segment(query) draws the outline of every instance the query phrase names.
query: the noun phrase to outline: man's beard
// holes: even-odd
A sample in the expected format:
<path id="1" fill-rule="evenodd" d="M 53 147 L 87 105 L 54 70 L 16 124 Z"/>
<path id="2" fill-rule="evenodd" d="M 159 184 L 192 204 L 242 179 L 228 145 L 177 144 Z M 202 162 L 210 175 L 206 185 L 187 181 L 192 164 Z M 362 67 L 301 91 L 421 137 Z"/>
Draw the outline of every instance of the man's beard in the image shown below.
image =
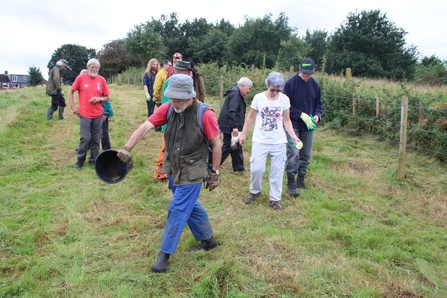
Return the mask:
<path id="1" fill-rule="evenodd" d="M 183 107 L 178 109 L 174 108 L 174 110 L 176 113 L 180 113 L 184 112 L 187 108 L 191 106 L 190 104 L 185 104 Z"/>
<path id="2" fill-rule="evenodd" d="M 97 76 L 98 74 L 99 73 L 89 71 L 88 74 L 89 72 L 89 76 L 93 77 L 93 78 Z"/>

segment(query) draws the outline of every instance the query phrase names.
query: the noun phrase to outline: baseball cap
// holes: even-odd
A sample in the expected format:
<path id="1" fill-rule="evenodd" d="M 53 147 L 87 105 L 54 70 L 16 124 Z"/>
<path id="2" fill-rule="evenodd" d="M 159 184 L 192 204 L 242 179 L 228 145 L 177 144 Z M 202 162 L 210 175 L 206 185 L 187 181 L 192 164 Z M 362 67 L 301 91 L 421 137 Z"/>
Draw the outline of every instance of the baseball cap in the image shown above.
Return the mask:
<path id="1" fill-rule="evenodd" d="M 186 70 L 191 70 L 192 66 L 191 68 L 191 63 L 188 61 L 177 61 L 174 67 L 175 69 Z"/>
<path id="2" fill-rule="evenodd" d="M 303 73 L 310 74 L 314 73 L 315 65 L 315 61 L 310 58 L 305 58 L 301 61 L 300 66 L 300 73 Z"/>
<path id="3" fill-rule="evenodd" d="M 190 99 L 196 96 L 196 92 L 194 91 L 193 84 L 193 80 L 190 76 L 182 74 L 177 74 L 169 77 L 169 84 L 167 88 L 164 92 L 164 95 L 169 98 L 185 100 Z"/>
<path id="4" fill-rule="evenodd" d="M 182 59 L 182 55 L 179 53 L 177 52 L 173 55 L 173 59 Z"/>

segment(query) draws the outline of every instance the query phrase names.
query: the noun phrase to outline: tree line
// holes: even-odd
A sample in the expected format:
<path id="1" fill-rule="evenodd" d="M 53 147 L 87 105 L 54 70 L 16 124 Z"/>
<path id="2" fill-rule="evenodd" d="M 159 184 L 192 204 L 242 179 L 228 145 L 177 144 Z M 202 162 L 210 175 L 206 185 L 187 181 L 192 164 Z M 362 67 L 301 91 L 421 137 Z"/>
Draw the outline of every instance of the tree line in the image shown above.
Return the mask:
<path id="1" fill-rule="evenodd" d="M 72 69 L 64 72 L 65 83 L 71 83 L 90 58 L 95 57 L 101 61 L 100 74 L 106 78 L 121 73 L 130 67 L 144 67 L 151 58 L 156 58 L 160 61 L 171 58 L 175 52 L 181 52 L 184 58 L 198 64 L 216 63 L 221 66 L 245 65 L 282 71 L 297 68 L 302 58 L 309 57 L 315 60 L 318 71 L 330 74 L 343 74 L 347 68 L 351 69 L 353 77 L 382 78 L 398 81 L 414 81 L 434 85 L 447 84 L 446 62 L 433 55 L 429 57 L 420 57 L 416 46 L 406 44 L 405 37 L 407 32 L 393 23 L 379 10 L 364 11 L 349 13 L 346 20 L 331 35 L 325 30 L 306 31 L 305 36 L 299 36 L 297 29 L 290 26 L 288 17 L 282 12 L 274 21 L 271 14 L 256 18 L 245 17 L 244 25 L 236 27 L 224 19 L 211 24 L 204 18 L 196 18 L 191 21 L 180 22 L 177 13 L 171 13 L 134 26 L 125 37 L 110 41 L 98 52 L 79 45 L 66 44 L 57 49 L 48 63 L 48 68 L 54 65 L 58 59 L 65 58 L 69 63 Z"/>

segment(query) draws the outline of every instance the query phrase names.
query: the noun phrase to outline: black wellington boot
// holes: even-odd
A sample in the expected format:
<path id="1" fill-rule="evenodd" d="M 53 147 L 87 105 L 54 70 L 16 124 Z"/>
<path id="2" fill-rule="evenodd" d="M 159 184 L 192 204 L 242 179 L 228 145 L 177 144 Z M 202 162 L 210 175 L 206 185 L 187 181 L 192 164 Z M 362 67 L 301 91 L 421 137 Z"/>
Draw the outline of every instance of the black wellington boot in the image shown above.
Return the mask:
<path id="1" fill-rule="evenodd" d="M 297 181 L 297 188 L 303 189 L 307 189 L 306 184 L 305 186 L 304 179 L 306 177 L 302 176 L 298 176 Z"/>
<path id="2" fill-rule="evenodd" d="M 53 113 L 56 111 L 51 108 L 48 108 L 46 118 L 46 120 L 52 120 Z"/>
<path id="3" fill-rule="evenodd" d="M 151 271 L 159 273 L 166 273 L 167 268 L 168 264 L 168 260 L 170 256 L 170 254 L 165 253 L 161 251 L 160 250 L 157 260 L 151 268 Z"/>
<path id="4" fill-rule="evenodd" d="M 192 251 L 207 250 L 207 251 L 212 249 L 218 246 L 218 242 L 214 239 L 214 236 L 211 236 L 210 238 L 206 240 L 202 240 L 200 245 L 195 247 L 193 247 L 189 250 Z"/>
<path id="5" fill-rule="evenodd" d="M 59 106 L 58 110 L 58 114 L 59 120 L 63 120 L 66 119 L 63 114 L 64 114 L 64 107 Z"/>

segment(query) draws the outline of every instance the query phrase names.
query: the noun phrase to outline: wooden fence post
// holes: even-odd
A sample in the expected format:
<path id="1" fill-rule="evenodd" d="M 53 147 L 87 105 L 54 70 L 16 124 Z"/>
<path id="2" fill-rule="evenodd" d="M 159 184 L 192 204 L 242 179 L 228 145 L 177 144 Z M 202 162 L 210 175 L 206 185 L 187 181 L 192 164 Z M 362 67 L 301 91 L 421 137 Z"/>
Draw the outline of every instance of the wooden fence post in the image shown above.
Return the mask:
<path id="1" fill-rule="evenodd" d="M 380 112 L 380 96 L 377 96 L 376 99 L 376 118 L 379 118 Z"/>
<path id="2" fill-rule="evenodd" d="M 404 179 L 405 177 L 405 163 L 406 151 L 407 133 L 407 129 L 408 107 L 408 96 L 403 95 L 405 96 L 402 96 L 401 117 L 400 137 L 399 152 L 399 158 L 398 175 L 398 179 Z"/>
<path id="3" fill-rule="evenodd" d="M 220 107 L 222 107 L 223 103 L 222 104 L 223 95 L 224 91 L 223 93 L 223 77 L 221 74 L 220 78 L 219 87 L 220 88 L 219 95 L 220 103 Z"/>

